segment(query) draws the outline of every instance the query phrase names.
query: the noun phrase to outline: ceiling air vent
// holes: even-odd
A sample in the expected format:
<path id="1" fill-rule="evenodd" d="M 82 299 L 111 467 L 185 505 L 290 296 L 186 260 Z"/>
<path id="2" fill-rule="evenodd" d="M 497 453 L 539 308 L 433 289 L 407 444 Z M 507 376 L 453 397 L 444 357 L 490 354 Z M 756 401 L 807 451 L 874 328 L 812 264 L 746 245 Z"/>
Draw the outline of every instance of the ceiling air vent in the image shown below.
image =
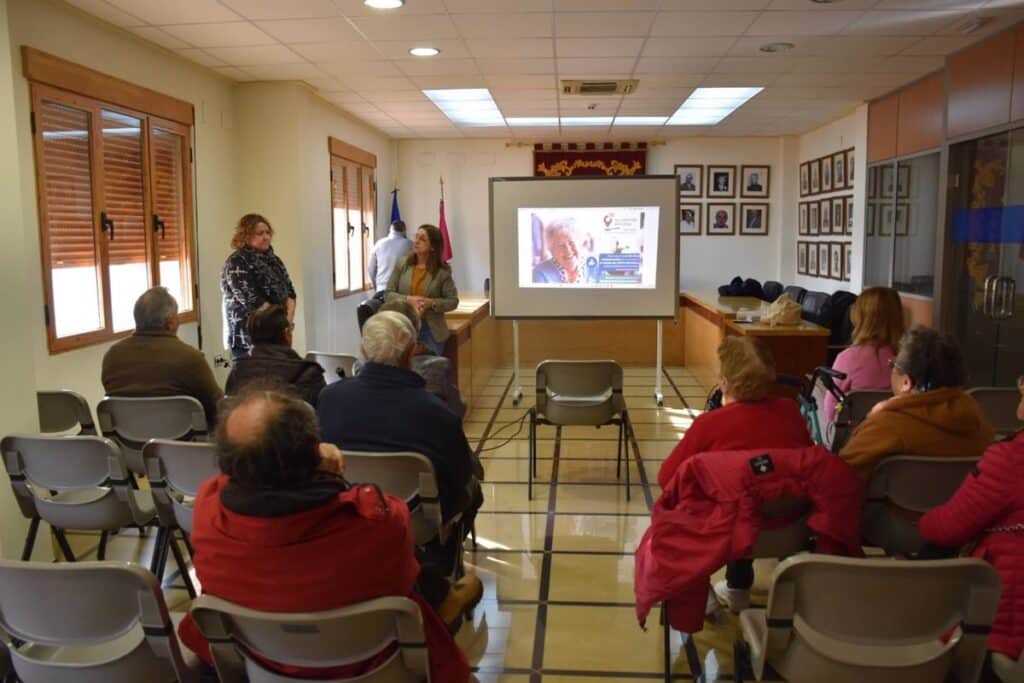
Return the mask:
<path id="1" fill-rule="evenodd" d="M 638 85 L 638 79 L 625 79 L 621 80 L 562 80 L 562 94 L 567 95 L 622 95 L 634 92 Z"/>

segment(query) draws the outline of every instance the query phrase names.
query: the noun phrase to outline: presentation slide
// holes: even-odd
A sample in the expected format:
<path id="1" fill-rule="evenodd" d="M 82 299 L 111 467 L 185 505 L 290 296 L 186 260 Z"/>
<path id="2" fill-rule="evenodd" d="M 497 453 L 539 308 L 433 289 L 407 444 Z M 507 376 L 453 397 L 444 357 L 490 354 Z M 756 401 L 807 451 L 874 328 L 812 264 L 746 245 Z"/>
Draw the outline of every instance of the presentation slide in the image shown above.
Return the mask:
<path id="1" fill-rule="evenodd" d="M 606 207 L 518 208 L 519 272 L 519 286 L 537 288 L 654 289 L 656 280 L 659 207 Z"/>

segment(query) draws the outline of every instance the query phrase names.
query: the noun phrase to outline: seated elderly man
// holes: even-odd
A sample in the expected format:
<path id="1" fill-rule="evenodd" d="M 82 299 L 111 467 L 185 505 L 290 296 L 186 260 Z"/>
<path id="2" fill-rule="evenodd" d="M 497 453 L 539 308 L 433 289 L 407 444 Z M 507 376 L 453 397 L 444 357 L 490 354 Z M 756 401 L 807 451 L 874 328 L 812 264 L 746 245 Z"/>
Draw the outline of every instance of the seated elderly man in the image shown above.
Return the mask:
<path id="1" fill-rule="evenodd" d="M 102 363 L 102 383 L 107 396 L 161 396 L 184 395 L 195 397 L 203 405 L 208 421 L 212 424 L 216 417 L 217 404 L 223 394 L 203 353 L 176 337 L 179 323 L 177 302 L 165 287 L 153 287 L 139 297 L 134 306 L 135 331 L 132 335 L 112 345 L 105 354 Z"/>
<path id="2" fill-rule="evenodd" d="M 410 369 L 418 332 L 408 318 L 392 310 L 372 316 L 364 326 L 361 350 L 366 362 L 354 378 L 329 385 L 321 394 L 317 410 L 324 440 L 347 450 L 378 452 L 409 451 L 422 454 L 432 462 L 437 476 L 443 517 L 446 521 L 461 512 L 467 530 L 482 502 L 480 483 L 483 473 L 476 456 L 471 451 L 462 429 L 461 420 L 425 389 L 425 380 Z"/>
<path id="3" fill-rule="evenodd" d="M 217 432 L 218 464 L 222 473 L 201 485 L 195 504 L 192 537 L 195 571 L 205 592 L 255 610 L 274 612 L 305 612 L 329 610 L 384 596 L 406 596 L 420 604 L 433 680 L 466 682 L 469 678 L 468 663 L 441 620 L 465 610 L 473 590 L 456 590 L 479 579 L 465 579 L 444 592 L 436 611 L 415 587 L 423 578 L 413 551 L 409 514 L 404 502 L 366 484 L 351 489 L 343 478 L 344 458 L 337 448 L 320 442 L 316 417 L 310 405 L 292 396 L 253 385 L 228 402 Z M 394 650 L 394 645 L 361 661 L 326 670 L 293 667 L 264 661 L 265 666 L 285 675 L 300 678 L 355 678 L 382 664 Z M 210 665 L 211 660 L 207 642 L 188 616 L 178 629 L 182 641 Z"/>

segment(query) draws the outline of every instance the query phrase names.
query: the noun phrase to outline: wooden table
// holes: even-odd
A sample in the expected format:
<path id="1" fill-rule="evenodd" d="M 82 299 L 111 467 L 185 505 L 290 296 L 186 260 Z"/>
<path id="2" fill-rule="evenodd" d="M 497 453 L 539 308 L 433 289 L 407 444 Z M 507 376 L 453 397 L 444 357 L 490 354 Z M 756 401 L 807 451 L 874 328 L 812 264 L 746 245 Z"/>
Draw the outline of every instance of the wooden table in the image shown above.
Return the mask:
<path id="1" fill-rule="evenodd" d="M 457 385 L 468 409 L 472 409 L 474 398 L 481 396 L 499 362 L 500 348 L 496 323 L 490 316 L 489 299 L 480 294 L 460 295 L 459 307 L 445 315 L 450 335 L 445 348 L 445 355 L 453 362 L 453 380 Z"/>

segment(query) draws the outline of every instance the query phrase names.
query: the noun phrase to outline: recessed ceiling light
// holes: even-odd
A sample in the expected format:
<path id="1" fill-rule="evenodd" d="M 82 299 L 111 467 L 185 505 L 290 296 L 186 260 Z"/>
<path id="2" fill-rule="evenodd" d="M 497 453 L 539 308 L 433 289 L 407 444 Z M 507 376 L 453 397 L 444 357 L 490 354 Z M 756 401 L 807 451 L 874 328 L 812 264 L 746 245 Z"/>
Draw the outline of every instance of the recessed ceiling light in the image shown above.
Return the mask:
<path id="1" fill-rule="evenodd" d="M 794 43 L 784 42 L 777 42 L 763 45 L 759 48 L 761 52 L 771 53 L 775 53 L 787 51 L 795 47 Z"/>
<path id="2" fill-rule="evenodd" d="M 404 0 L 364 0 L 364 5 L 376 9 L 396 9 L 402 7 L 404 4 Z"/>
<path id="3" fill-rule="evenodd" d="M 430 57 L 438 55 L 440 53 L 439 49 L 432 47 L 414 47 L 409 50 L 410 54 L 417 57 Z"/>
<path id="4" fill-rule="evenodd" d="M 715 125 L 725 118 L 755 95 L 762 91 L 763 87 L 709 87 L 695 89 L 694 91 L 667 122 L 667 125 Z"/>

